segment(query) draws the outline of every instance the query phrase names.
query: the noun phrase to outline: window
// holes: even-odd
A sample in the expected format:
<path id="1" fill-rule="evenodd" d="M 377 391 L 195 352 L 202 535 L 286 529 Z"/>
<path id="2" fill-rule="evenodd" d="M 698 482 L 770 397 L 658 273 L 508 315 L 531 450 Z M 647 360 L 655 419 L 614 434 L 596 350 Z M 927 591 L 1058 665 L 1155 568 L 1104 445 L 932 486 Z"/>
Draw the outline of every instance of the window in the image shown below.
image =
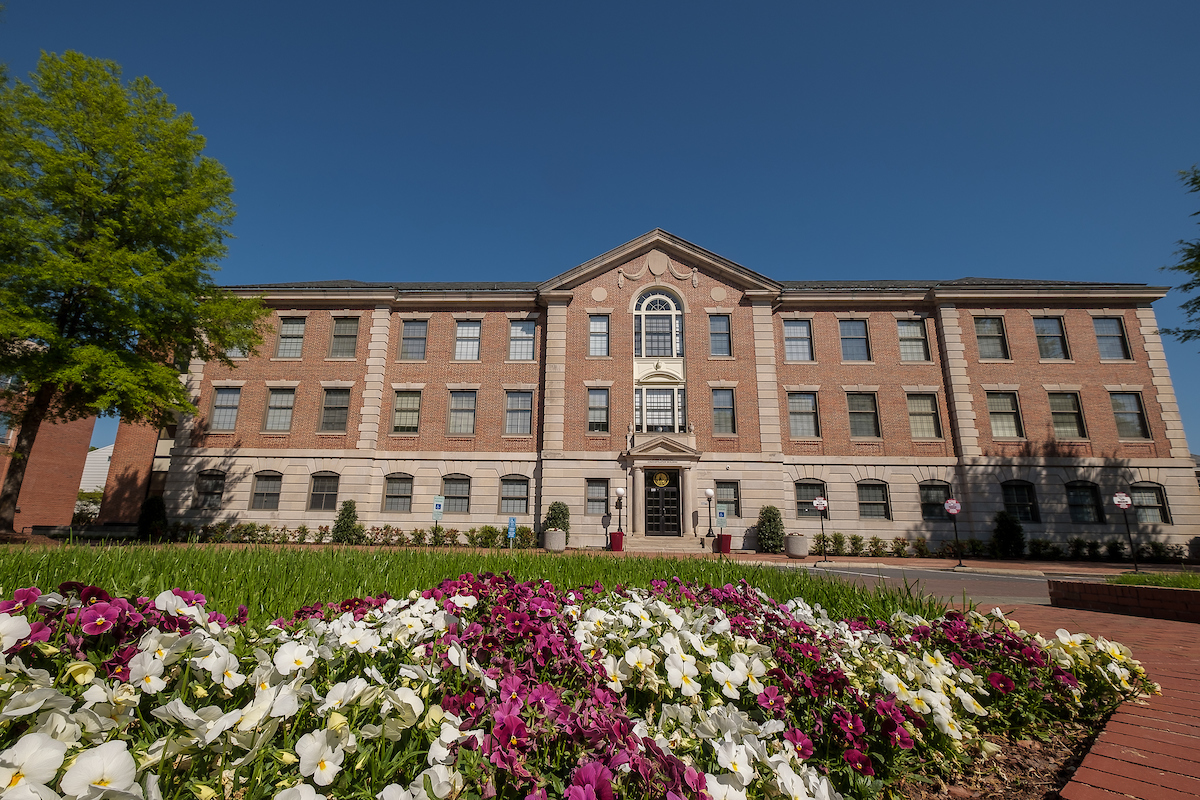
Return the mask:
<path id="1" fill-rule="evenodd" d="M 359 321 L 357 317 L 351 318 L 334 318 L 329 358 L 354 358 L 356 355 Z"/>
<path id="2" fill-rule="evenodd" d="M 790 434 L 792 438 L 818 437 L 820 433 L 816 393 L 806 392 L 793 392 L 787 394 Z"/>
<path id="3" fill-rule="evenodd" d="M 262 472 L 255 475 L 251 506 L 252 509 L 271 510 L 278 510 L 281 491 L 282 475 L 276 472 Z"/>
<path id="4" fill-rule="evenodd" d="M 0 415 L 0 446 L 8 446 L 10 435 L 10 429 L 6 420 Z"/>
<path id="5" fill-rule="evenodd" d="M 463 475 L 451 475 L 443 477 L 443 489 L 442 494 L 445 498 L 444 513 L 470 513 L 470 477 Z"/>
<path id="6" fill-rule="evenodd" d="M 457 324 L 456 342 L 454 360 L 463 361 L 476 361 L 480 359 L 480 342 L 481 320 L 459 320 Z"/>
<path id="7" fill-rule="evenodd" d="M 915 439 L 932 439 L 941 438 L 940 423 L 935 394 L 908 394 L 907 403 L 911 435 Z"/>
<path id="8" fill-rule="evenodd" d="M 413 479 L 411 475 L 403 474 L 395 474 L 386 476 L 384 503 L 383 511 L 410 513 L 412 509 Z"/>
<path id="9" fill-rule="evenodd" d="M 605 388 L 588 388 L 588 432 L 609 432 L 609 390 Z"/>
<path id="10" fill-rule="evenodd" d="M 306 319 L 302 317 L 281 318 L 281 325 L 277 347 L 276 358 L 300 358 L 302 354 L 302 348 Z"/>
<path id="11" fill-rule="evenodd" d="M 1006 360 L 1010 358 L 1005 335 L 1004 322 L 1003 317 L 975 317 L 975 329 L 980 359 L 1001 359 Z"/>
<path id="12" fill-rule="evenodd" d="M 783 320 L 784 330 L 785 361 L 813 361 L 813 352 L 811 332 L 811 322 L 807 320 Z"/>
<path id="13" fill-rule="evenodd" d="M 592 357 L 606 357 L 610 355 L 609 344 L 609 326 L 610 318 L 606 315 L 590 315 L 589 320 L 589 350 L 588 355 Z"/>
<path id="14" fill-rule="evenodd" d="M 740 517 L 739 483 L 735 481 L 717 481 L 715 485 L 715 499 L 717 506 L 717 510 L 724 510 L 727 518 Z"/>
<path id="15" fill-rule="evenodd" d="M 868 330 L 867 321 L 863 319 L 853 319 L 849 320 L 840 320 L 839 323 L 843 361 L 871 361 L 868 338 Z"/>
<path id="16" fill-rule="evenodd" d="M 1083 481 L 1077 481 L 1066 484 L 1069 513 L 1071 521 L 1075 523 L 1105 523 L 1099 489 L 1096 484 Z"/>
<path id="17" fill-rule="evenodd" d="M 1003 392 L 988 392 L 986 396 L 992 434 L 994 438 L 1020 438 L 1024 436 L 1020 416 L 1016 394 Z"/>
<path id="18" fill-rule="evenodd" d="M 528 478 L 519 476 L 501 478 L 501 495 L 500 510 L 501 514 L 519 514 L 523 515 L 528 513 L 528 505 L 529 483 Z"/>
<path id="19" fill-rule="evenodd" d="M 1063 439 L 1080 438 L 1086 437 L 1080 405 L 1079 396 L 1075 393 L 1049 393 L 1049 401 L 1055 438 Z"/>
<path id="20" fill-rule="evenodd" d="M 710 335 L 710 356 L 731 356 L 731 328 L 729 315 L 710 315 L 709 319 Z"/>
<path id="21" fill-rule="evenodd" d="M 1034 318 L 1034 325 L 1041 359 L 1063 360 L 1069 357 L 1062 319 L 1058 317 Z"/>
<path id="22" fill-rule="evenodd" d="M 798 516 L 820 516 L 828 518 L 828 508 L 819 511 L 811 504 L 817 497 L 827 497 L 825 483 L 817 481 L 807 480 L 795 483 L 796 512 Z"/>
<path id="23" fill-rule="evenodd" d="M 415 360 L 420 361 L 426 359 L 426 347 L 428 324 L 427 320 L 408 320 L 403 322 L 402 336 L 400 356 L 400 360 Z"/>
<path id="24" fill-rule="evenodd" d="M 421 401 L 421 391 L 397 391 L 395 396 L 393 429 L 393 433 L 408 433 L 413 434 L 418 433 Z"/>
<path id="25" fill-rule="evenodd" d="M 1111 402 L 1116 422 L 1119 438 L 1126 439 L 1149 439 L 1149 433 L 1141 401 L 1140 395 L 1136 393 L 1110 393 Z"/>
<path id="26" fill-rule="evenodd" d="M 338 475 L 330 473 L 317 473 L 312 476 L 309 510 L 336 510 L 339 479 Z"/>
<path id="27" fill-rule="evenodd" d="M 476 402 L 476 391 L 451 391 L 449 430 L 450 435 L 474 435 Z"/>
<path id="28" fill-rule="evenodd" d="M 214 394 L 213 407 L 209 429 L 215 431 L 234 430 L 236 426 L 241 390 L 240 388 L 217 387 Z"/>
<path id="29" fill-rule="evenodd" d="M 736 434 L 736 428 L 734 408 L 734 398 L 732 389 L 713 389 L 713 433 L 722 434 Z"/>
<path id="30" fill-rule="evenodd" d="M 922 318 L 913 320 L 897 320 L 901 361 L 926 361 L 931 360 L 926 335 L 926 323 Z"/>
<path id="31" fill-rule="evenodd" d="M 505 434 L 514 435 L 530 435 L 531 431 L 532 405 L 532 392 L 506 392 L 506 413 Z"/>
<path id="32" fill-rule="evenodd" d="M 634 357 L 680 357 L 684 356 L 683 321 L 681 307 L 676 299 L 659 289 L 651 289 L 640 296 L 635 306 L 634 327 Z"/>
<path id="33" fill-rule="evenodd" d="M 245 352 L 241 347 L 232 346 L 226 349 L 225 354 L 229 359 L 244 359 L 247 357 Z"/>
<path id="34" fill-rule="evenodd" d="M 876 438 L 880 437 L 880 432 L 875 394 L 866 393 L 855 393 L 847 395 L 850 423 L 850 437 L 871 437 Z"/>
<path id="35" fill-rule="evenodd" d="M 950 497 L 950 487 L 947 483 L 935 481 L 929 481 L 919 484 L 919 489 L 922 515 L 922 519 L 932 521 L 950 519 L 950 515 L 946 510 L 944 504 Z"/>
<path id="36" fill-rule="evenodd" d="M 588 479 L 586 486 L 586 514 L 592 516 L 603 516 L 609 513 L 608 499 L 609 495 L 609 482 L 605 479 Z"/>
<path id="37" fill-rule="evenodd" d="M 686 432 L 686 399 L 685 390 L 681 387 L 664 389 L 635 389 L 634 400 L 635 430 L 639 432 Z M 643 397 L 645 404 L 643 408 Z"/>
<path id="38" fill-rule="evenodd" d="M 220 509 L 225 481 L 225 473 L 219 470 L 206 470 L 199 473 L 196 483 L 196 494 L 195 509 Z"/>
<path id="39" fill-rule="evenodd" d="M 1170 519 L 1165 499 L 1165 494 L 1161 486 L 1153 484 L 1141 484 L 1131 486 L 1130 495 L 1135 511 L 1137 523 L 1170 524 Z"/>
<path id="40" fill-rule="evenodd" d="M 865 482 L 857 484 L 858 501 L 860 518 L 869 519 L 890 519 L 890 510 L 888 500 L 887 484 L 880 482 Z"/>
<path id="41" fill-rule="evenodd" d="M 1002 487 L 1005 510 L 1021 522 L 1040 522 L 1040 516 L 1033 484 L 1025 481 L 1006 481 Z"/>
<path id="42" fill-rule="evenodd" d="M 1098 318 L 1093 318 L 1094 327 L 1101 359 L 1110 360 L 1127 360 L 1131 358 L 1129 347 L 1124 334 L 1122 320 L 1118 318 Z"/>
<path id="43" fill-rule="evenodd" d="M 350 388 L 345 388 L 325 388 L 320 431 L 344 432 L 346 430 L 350 400 Z"/>
<path id="44" fill-rule="evenodd" d="M 265 431 L 290 431 L 295 398 L 295 388 L 285 388 L 283 389 L 269 389 L 267 413 L 265 423 Z"/>
<path id="45" fill-rule="evenodd" d="M 516 320 L 510 322 L 509 361 L 532 361 L 534 357 L 534 342 L 536 322 L 532 320 Z"/>

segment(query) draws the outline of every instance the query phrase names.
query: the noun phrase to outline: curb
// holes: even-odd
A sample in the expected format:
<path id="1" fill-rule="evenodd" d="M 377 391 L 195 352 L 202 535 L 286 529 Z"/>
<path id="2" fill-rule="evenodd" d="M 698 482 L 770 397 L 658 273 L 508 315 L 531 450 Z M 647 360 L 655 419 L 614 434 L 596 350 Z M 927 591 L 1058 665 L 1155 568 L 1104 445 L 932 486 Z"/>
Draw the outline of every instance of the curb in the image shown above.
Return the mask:
<path id="1" fill-rule="evenodd" d="M 956 566 L 944 571 L 950 572 L 992 575 L 1013 575 L 1029 577 L 1046 577 L 1045 572 L 1034 570 L 1008 569 L 991 568 L 961 567 Z"/>

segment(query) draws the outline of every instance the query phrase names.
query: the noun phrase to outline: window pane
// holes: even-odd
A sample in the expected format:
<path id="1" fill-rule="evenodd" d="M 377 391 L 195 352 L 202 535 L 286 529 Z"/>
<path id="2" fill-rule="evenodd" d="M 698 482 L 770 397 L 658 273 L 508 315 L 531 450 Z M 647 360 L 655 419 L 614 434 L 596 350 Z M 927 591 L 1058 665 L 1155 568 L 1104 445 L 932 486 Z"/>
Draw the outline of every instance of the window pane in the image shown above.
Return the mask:
<path id="1" fill-rule="evenodd" d="M 878 418 L 876 412 L 876 400 L 874 394 L 847 394 L 850 415 L 851 437 L 879 437 L 879 431 Z"/>
<path id="2" fill-rule="evenodd" d="M 400 358 L 404 360 L 424 360 L 426 356 L 427 320 L 410 320 L 404 322 Z"/>
<path id="3" fill-rule="evenodd" d="M 841 336 L 842 354 L 842 361 L 869 361 L 870 357 L 867 336 L 867 320 L 840 320 L 839 324 Z"/>
<path id="4" fill-rule="evenodd" d="M 902 361 L 929 361 L 928 345 L 926 339 L 924 320 L 898 320 L 900 355 Z"/>
<path id="5" fill-rule="evenodd" d="M 591 515 L 603 515 L 608 513 L 608 480 L 588 480 L 586 487 L 586 514 Z"/>
<path id="6" fill-rule="evenodd" d="M 216 388 L 214 400 L 212 418 L 209 430 L 231 430 L 235 429 L 240 398 L 241 388 Z"/>
<path id="7" fill-rule="evenodd" d="M 1153 486 L 1135 486 L 1130 488 L 1130 494 L 1136 513 L 1137 523 L 1169 523 L 1164 497 L 1161 488 Z"/>
<path id="8" fill-rule="evenodd" d="M 1011 393 L 987 393 L 987 403 L 993 437 L 1003 437 L 1018 438 L 1023 435 L 1017 406 L 1016 395 Z"/>
<path id="9" fill-rule="evenodd" d="M 609 317 L 605 315 L 592 315 L 589 319 L 589 356 L 600 357 L 607 357 L 609 353 L 609 341 L 608 337 Z"/>
<path id="10" fill-rule="evenodd" d="M 785 360 L 790 361 L 809 361 L 813 360 L 810 322 L 806 320 L 784 320 Z"/>
<path id="11" fill-rule="evenodd" d="M 1080 412 L 1078 395 L 1072 393 L 1050 393 L 1049 398 L 1055 438 L 1083 438 L 1085 434 L 1082 422 L 1082 416 Z"/>
<path id="12" fill-rule="evenodd" d="M 588 432 L 608 432 L 609 428 L 608 419 L 608 405 L 609 389 L 588 389 Z"/>
<path id="13" fill-rule="evenodd" d="M 334 322 L 330 353 L 330 357 L 336 358 L 343 357 L 350 358 L 356 355 L 357 336 L 359 322 L 359 318 L 336 318 Z"/>
<path id="14" fill-rule="evenodd" d="M 277 474 L 263 474 L 255 476 L 254 494 L 252 500 L 252 509 L 277 510 L 281 489 L 282 476 Z"/>
<path id="15" fill-rule="evenodd" d="M 1079 482 L 1067 484 L 1068 503 L 1071 521 L 1077 523 L 1099 523 L 1104 521 L 1099 496 L 1098 488 L 1094 484 Z"/>
<path id="16" fill-rule="evenodd" d="M 1130 358 L 1128 345 L 1125 339 L 1121 320 L 1117 318 L 1093 318 L 1094 326 L 1101 358 L 1126 360 Z"/>
<path id="17" fill-rule="evenodd" d="M 528 509 L 528 479 L 507 478 L 502 480 L 501 487 L 501 499 L 500 512 L 507 514 L 526 514 Z"/>
<path id="18" fill-rule="evenodd" d="M 919 485 L 922 514 L 922 518 L 926 520 L 943 520 L 951 518 L 944 506 L 945 501 L 950 497 L 950 489 L 949 485 L 938 483 L 924 483 Z"/>
<path id="19" fill-rule="evenodd" d="M 1135 393 L 1114 393 L 1110 395 L 1119 437 L 1123 438 L 1150 438 L 1143 412 L 1139 395 Z"/>
<path id="20" fill-rule="evenodd" d="M 396 393 L 393 428 L 393 433 L 417 433 L 419 428 L 419 418 L 421 391 L 399 391 Z"/>
<path id="21" fill-rule="evenodd" d="M 530 320 L 510 322 L 510 345 L 509 360 L 534 360 L 534 335 L 536 322 Z"/>
<path id="22" fill-rule="evenodd" d="M 289 431 L 290 427 L 295 398 L 295 389 L 271 389 L 269 396 L 267 415 L 265 423 L 265 429 L 271 431 Z"/>
<path id="23" fill-rule="evenodd" d="M 461 392 L 451 392 L 450 423 L 449 430 L 450 434 L 474 434 L 476 395 L 475 391 L 463 391 Z"/>
<path id="24" fill-rule="evenodd" d="M 507 392 L 505 434 L 526 435 L 531 432 L 532 400 L 532 392 Z"/>
<path id="25" fill-rule="evenodd" d="M 1020 482 L 1009 482 L 1002 485 L 1005 506 L 1007 511 L 1021 521 L 1026 522 L 1036 522 L 1040 521 L 1034 488 L 1031 484 Z"/>
<path id="26" fill-rule="evenodd" d="M 470 495 L 470 478 L 464 477 L 448 477 L 443 480 L 443 495 L 445 499 L 444 511 L 448 513 L 469 513 Z"/>
<path id="27" fill-rule="evenodd" d="M 457 322 L 457 334 L 455 354 L 455 360 L 479 360 L 480 354 L 480 338 L 481 322 L 477 320 L 466 320 Z"/>
<path id="28" fill-rule="evenodd" d="M 347 423 L 350 397 L 350 388 L 330 388 L 325 390 L 325 397 L 321 425 L 321 431 L 345 431 Z"/>
<path id="29" fill-rule="evenodd" d="M 713 389 L 713 429 L 714 433 L 734 433 L 736 429 L 733 402 L 733 391 L 729 389 Z"/>
<path id="30" fill-rule="evenodd" d="M 726 315 L 711 315 L 709 319 L 710 325 L 710 354 L 716 356 L 731 356 L 730 328 L 730 318 Z"/>
<path id="31" fill-rule="evenodd" d="M 412 484 L 413 479 L 409 476 L 387 477 L 386 481 L 384 510 L 407 513 L 411 512 Z"/>
<path id="32" fill-rule="evenodd" d="M 797 514 L 815 515 L 819 513 L 823 516 L 827 516 L 826 511 L 819 512 L 811 505 L 814 499 L 825 496 L 825 484 L 818 482 L 796 482 L 795 487 Z"/>
<path id="33" fill-rule="evenodd" d="M 815 437 L 819 435 L 816 399 L 816 393 L 788 393 L 788 404 L 790 433 L 791 437 Z"/>
<path id="34" fill-rule="evenodd" d="M 645 318 L 645 337 L 646 357 L 669 357 L 673 356 L 672 337 L 672 316 L 648 315 Z"/>
<path id="35" fill-rule="evenodd" d="M 674 392 L 669 389 L 649 389 L 645 391 L 646 397 L 646 428 L 648 432 L 674 432 Z"/>
<path id="36" fill-rule="evenodd" d="M 337 506 L 338 476 L 313 476 L 309 509 L 314 510 L 335 510 Z"/>
<path id="37" fill-rule="evenodd" d="M 282 358 L 299 358 L 302 354 L 302 348 L 305 325 L 305 317 L 297 318 L 282 318 L 281 323 L 280 334 L 276 356 Z"/>
<path id="38" fill-rule="evenodd" d="M 887 499 L 887 488 L 885 484 L 857 484 L 860 517 L 867 518 L 889 518 Z"/>
<path id="39" fill-rule="evenodd" d="M 991 359 L 1009 359 L 1003 326 L 1003 319 L 998 317 L 976 317 L 975 326 L 980 358 Z"/>
<path id="40" fill-rule="evenodd" d="M 937 411 L 936 400 L 933 395 L 907 395 L 907 401 L 912 438 L 941 438 L 940 427 Z"/>
<path id="41" fill-rule="evenodd" d="M 1034 324 L 1038 342 L 1040 357 L 1046 359 L 1067 359 L 1067 354 L 1061 319 L 1057 318 L 1034 318 Z"/>

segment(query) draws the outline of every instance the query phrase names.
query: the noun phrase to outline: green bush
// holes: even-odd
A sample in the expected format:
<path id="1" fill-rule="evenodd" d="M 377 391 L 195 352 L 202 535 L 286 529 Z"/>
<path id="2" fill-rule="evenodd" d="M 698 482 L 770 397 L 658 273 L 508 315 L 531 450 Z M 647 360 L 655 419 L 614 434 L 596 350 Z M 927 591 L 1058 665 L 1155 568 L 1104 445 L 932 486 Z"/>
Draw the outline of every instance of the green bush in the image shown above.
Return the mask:
<path id="1" fill-rule="evenodd" d="M 482 548 L 489 549 L 497 548 L 500 544 L 502 532 L 497 526 L 485 525 L 480 528 L 477 535 L 478 546 Z"/>
<path id="2" fill-rule="evenodd" d="M 478 534 L 478 530 L 475 528 L 469 528 L 465 535 L 466 543 L 468 547 L 475 548 L 479 547 Z"/>
<path id="3" fill-rule="evenodd" d="M 982 541 L 976 538 L 972 538 L 967 540 L 964 547 L 967 554 L 971 557 L 976 558 L 983 557 L 987 551 L 987 545 Z"/>
<path id="4" fill-rule="evenodd" d="M 996 554 L 999 558 L 1023 558 L 1025 550 L 1025 542 L 1023 526 L 1013 515 L 1006 511 L 999 511 L 995 518 L 992 540 Z"/>
<path id="5" fill-rule="evenodd" d="M 338 515 L 333 527 L 332 536 L 333 543 L 357 545 L 366 543 L 366 534 L 365 527 L 358 523 L 356 504 L 354 500 L 346 500 L 341 503 Z"/>
<path id="6" fill-rule="evenodd" d="M 549 507 L 547 515 L 544 522 L 543 529 L 560 529 L 566 533 L 566 541 L 569 545 L 570 517 L 570 510 L 566 503 L 559 501 L 554 501 Z"/>
<path id="7" fill-rule="evenodd" d="M 533 549 L 537 547 L 537 537 L 532 527 L 528 526 L 519 526 L 516 530 L 515 548 L 520 549 Z"/>
<path id="8" fill-rule="evenodd" d="M 887 553 L 885 542 L 878 536 L 872 536 L 868 542 L 868 554 L 873 557 L 884 557 Z"/>
<path id="9" fill-rule="evenodd" d="M 427 533 L 425 529 L 417 528 L 412 531 L 410 535 L 410 540 L 412 545 L 420 547 L 426 544 Z"/>
<path id="10" fill-rule="evenodd" d="M 1101 542 L 1094 540 L 1087 541 L 1087 554 L 1089 559 L 1095 561 L 1100 560 L 1101 546 Z"/>
<path id="11" fill-rule="evenodd" d="M 841 556 L 845 555 L 846 542 L 846 538 L 844 534 L 838 531 L 834 531 L 830 537 L 830 554 L 837 556 Z"/>
<path id="12" fill-rule="evenodd" d="M 1080 560 L 1084 557 L 1084 553 L 1087 547 L 1088 541 L 1081 537 L 1073 537 L 1068 540 L 1069 555 L 1072 560 Z"/>
<path id="13" fill-rule="evenodd" d="M 911 542 L 914 556 L 921 558 L 928 558 L 931 554 L 927 543 L 924 538 L 918 537 Z"/>
<path id="14" fill-rule="evenodd" d="M 829 540 L 829 535 L 822 532 L 813 537 L 813 547 L 811 552 L 819 553 L 823 556 L 829 552 L 830 543 Z"/>
<path id="15" fill-rule="evenodd" d="M 907 557 L 908 541 L 905 537 L 898 536 L 893 539 L 891 547 L 891 552 L 894 557 Z"/>
<path id="16" fill-rule="evenodd" d="M 864 551 L 864 537 L 858 534 L 852 534 L 849 538 L 850 555 L 855 556 L 862 556 Z"/>
<path id="17" fill-rule="evenodd" d="M 772 505 L 765 505 L 760 510 L 756 525 L 756 531 L 760 551 L 768 553 L 783 553 L 783 548 L 785 531 L 781 513 L 778 508 Z"/>

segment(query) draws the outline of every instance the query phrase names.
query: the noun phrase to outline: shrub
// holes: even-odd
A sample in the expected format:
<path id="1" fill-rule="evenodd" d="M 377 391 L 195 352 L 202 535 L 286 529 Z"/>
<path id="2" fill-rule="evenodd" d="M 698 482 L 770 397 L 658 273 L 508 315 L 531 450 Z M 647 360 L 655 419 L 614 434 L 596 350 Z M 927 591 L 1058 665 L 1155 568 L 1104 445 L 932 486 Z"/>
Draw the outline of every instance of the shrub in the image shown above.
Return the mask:
<path id="1" fill-rule="evenodd" d="M 143 502 L 137 524 L 137 534 L 140 539 L 149 540 L 163 537 L 168 529 L 168 522 L 165 503 L 162 496 L 153 496 L 146 498 Z"/>
<path id="2" fill-rule="evenodd" d="M 304 543 L 309 540 L 310 530 L 307 525 L 301 524 L 295 530 L 295 540 L 299 543 Z"/>
<path id="3" fill-rule="evenodd" d="M 846 538 L 843 533 L 836 531 L 830 537 L 830 553 L 836 556 L 842 556 L 845 554 Z"/>
<path id="4" fill-rule="evenodd" d="M 1083 558 L 1088 542 L 1081 537 L 1071 537 L 1068 542 L 1069 557 L 1074 560 L 1079 560 Z"/>
<path id="5" fill-rule="evenodd" d="M 502 532 L 497 526 L 485 525 L 480 528 L 478 534 L 478 546 L 482 548 L 495 548 L 499 546 Z"/>
<path id="6" fill-rule="evenodd" d="M 1125 544 L 1121 541 L 1117 539 L 1112 539 L 1105 543 L 1104 548 L 1108 559 L 1118 561 L 1123 560 L 1125 551 Z"/>
<path id="7" fill-rule="evenodd" d="M 344 500 L 341 505 L 332 530 L 333 543 L 358 545 L 366 543 L 366 534 L 365 527 L 358 523 L 356 504 L 355 500 Z"/>
<path id="8" fill-rule="evenodd" d="M 918 537 L 911 542 L 911 544 L 914 556 L 922 558 L 928 558 L 931 554 L 927 543 L 925 539 L 921 537 Z"/>
<path id="9" fill-rule="evenodd" d="M 446 543 L 446 529 L 436 523 L 435 525 L 430 531 L 429 545 L 432 547 L 443 547 Z"/>
<path id="10" fill-rule="evenodd" d="M 892 555 L 896 557 L 907 557 L 908 541 L 905 537 L 897 536 L 892 540 L 891 551 Z"/>
<path id="11" fill-rule="evenodd" d="M 1002 558 L 1023 558 L 1025 549 L 1025 543 L 1023 526 L 1013 515 L 1006 511 L 999 511 L 995 517 L 993 535 L 992 539 L 997 555 Z"/>
<path id="12" fill-rule="evenodd" d="M 883 540 L 878 536 L 872 536 L 868 543 L 868 554 L 873 557 L 884 557 L 887 552 L 886 546 Z"/>
<path id="13" fill-rule="evenodd" d="M 971 557 L 976 558 L 983 557 L 987 551 L 987 545 L 982 541 L 976 538 L 972 538 L 967 540 L 964 546 L 967 554 Z"/>
<path id="14" fill-rule="evenodd" d="M 103 497 L 103 490 L 79 491 L 71 523 L 73 526 L 85 526 L 90 525 L 94 522 L 98 515 Z"/>
<path id="15" fill-rule="evenodd" d="M 532 527 L 528 526 L 519 526 L 516 530 L 515 548 L 520 549 L 533 549 L 537 547 L 537 537 Z"/>
<path id="16" fill-rule="evenodd" d="M 761 506 L 756 524 L 756 531 L 760 551 L 770 553 L 782 553 L 783 549 L 785 531 L 781 514 L 778 508 L 772 505 Z"/>
<path id="17" fill-rule="evenodd" d="M 1172 548 L 1165 543 L 1158 541 L 1148 541 L 1149 555 L 1149 559 L 1160 562 L 1170 561 L 1172 554 Z"/>
<path id="18" fill-rule="evenodd" d="M 554 501 L 549 507 L 548 512 L 543 525 L 543 529 L 560 529 L 566 533 L 566 541 L 569 545 L 570 515 L 569 508 L 566 503 L 559 501 Z"/>
<path id="19" fill-rule="evenodd" d="M 410 535 L 410 541 L 415 546 L 425 546 L 427 533 L 424 528 L 417 528 L 412 531 Z"/>
<path id="20" fill-rule="evenodd" d="M 1028 542 L 1028 553 L 1030 558 L 1039 560 L 1044 558 L 1049 542 L 1038 539 L 1030 539 Z"/>
<path id="21" fill-rule="evenodd" d="M 813 542 L 813 552 L 819 553 L 823 556 L 827 554 L 829 550 L 829 535 L 822 532 L 815 536 Z"/>
<path id="22" fill-rule="evenodd" d="M 1087 542 L 1087 554 L 1089 559 L 1095 561 L 1100 559 L 1101 543 L 1095 540 L 1091 540 Z"/>
<path id="23" fill-rule="evenodd" d="M 858 534 L 852 534 L 849 538 L 850 555 L 855 556 L 859 556 L 863 555 L 864 549 L 864 537 Z"/>
<path id="24" fill-rule="evenodd" d="M 479 547 L 478 538 L 478 532 L 476 528 L 469 528 L 465 535 L 466 543 L 468 547 L 476 548 Z"/>

